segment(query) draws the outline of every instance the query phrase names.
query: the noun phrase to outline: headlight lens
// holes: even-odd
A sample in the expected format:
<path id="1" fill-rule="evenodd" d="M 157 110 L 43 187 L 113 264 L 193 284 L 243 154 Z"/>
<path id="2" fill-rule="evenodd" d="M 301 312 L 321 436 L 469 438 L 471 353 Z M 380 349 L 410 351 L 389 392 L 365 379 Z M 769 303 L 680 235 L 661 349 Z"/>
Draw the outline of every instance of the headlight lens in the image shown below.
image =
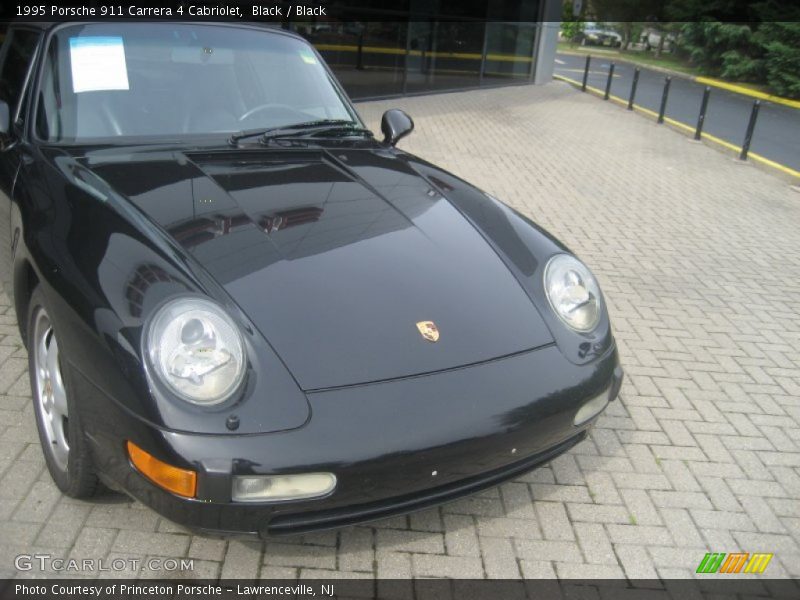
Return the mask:
<path id="1" fill-rule="evenodd" d="M 599 321 L 601 313 L 601 299 L 599 287 L 594 277 L 587 267 L 572 255 L 560 254 L 551 258 L 545 269 L 544 280 L 545 290 L 552 308 L 562 321 L 575 330 L 583 332 L 590 331 L 596 327 Z"/>
<path id="2" fill-rule="evenodd" d="M 243 342 L 239 330 L 227 314 L 216 303 L 200 298 L 180 298 L 171 301 L 160 308 L 150 323 L 147 336 L 147 350 L 153 370 L 169 389 L 184 400 L 200 405 L 213 405 L 224 401 L 236 390 L 244 377 L 245 367 Z"/>

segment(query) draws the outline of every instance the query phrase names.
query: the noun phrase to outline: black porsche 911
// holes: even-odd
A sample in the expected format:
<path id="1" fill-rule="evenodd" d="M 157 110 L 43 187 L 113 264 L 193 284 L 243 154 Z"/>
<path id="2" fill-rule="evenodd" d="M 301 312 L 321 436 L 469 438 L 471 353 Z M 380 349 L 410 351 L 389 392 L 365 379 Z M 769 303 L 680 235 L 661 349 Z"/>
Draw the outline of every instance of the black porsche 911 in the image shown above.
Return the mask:
<path id="1" fill-rule="evenodd" d="M 466 182 L 394 146 L 414 125 L 404 112 L 392 109 L 382 116 L 382 141 L 373 138 L 318 53 L 300 37 L 282 30 L 246 25 L 127 23 L 12 24 L 0 54 L 0 233 L 0 270 L 27 348 L 35 412 L 45 460 L 56 485 L 68 496 L 88 497 L 102 484 L 129 494 L 168 518 L 195 530 L 266 536 L 341 526 L 434 505 L 503 482 L 557 456 L 579 442 L 607 404 L 618 395 L 622 373 L 603 298 L 592 272 L 565 247 L 529 220 Z"/>

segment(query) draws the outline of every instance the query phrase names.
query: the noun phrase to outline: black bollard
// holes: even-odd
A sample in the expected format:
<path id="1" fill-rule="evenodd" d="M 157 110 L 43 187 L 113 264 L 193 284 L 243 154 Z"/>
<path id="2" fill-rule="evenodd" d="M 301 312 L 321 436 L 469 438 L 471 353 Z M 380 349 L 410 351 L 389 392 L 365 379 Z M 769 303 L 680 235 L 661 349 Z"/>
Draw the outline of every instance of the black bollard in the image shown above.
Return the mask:
<path id="1" fill-rule="evenodd" d="M 671 77 L 666 75 L 665 81 L 660 108 L 657 122 L 662 125 L 664 121 L 664 116 L 666 108 L 671 81 Z"/>
<path id="2" fill-rule="evenodd" d="M 706 86 L 704 91 L 697 123 L 696 130 L 694 136 L 694 140 L 701 140 L 702 132 L 703 127 L 706 113 L 711 90 L 710 86 Z"/>
<path id="3" fill-rule="evenodd" d="M 627 108 L 629 110 L 633 110 L 634 102 L 640 73 L 640 69 L 637 67 L 634 71 L 633 79 L 628 103 Z"/>
<path id="4" fill-rule="evenodd" d="M 611 87 L 615 68 L 615 65 L 612 61 L 610 64 L 607 82 L 604 96 L 604 100 L 608 100 L 610 95 L 610 91 Z"/>
<path id="5" fill-rule="evenodd" d="M 581 89 L 584 93 L 586 91 L 588 75 L 590 66 L 591 55 L 586 55 L 585 69 Z"/>
<path id="6" fill-rule="evenodd" d="M 742 160 L 747 160 L 749 150 L 761 103 L 760 100 L 755 100 L 753 105 L 744 140 L 739 158 Z"/>

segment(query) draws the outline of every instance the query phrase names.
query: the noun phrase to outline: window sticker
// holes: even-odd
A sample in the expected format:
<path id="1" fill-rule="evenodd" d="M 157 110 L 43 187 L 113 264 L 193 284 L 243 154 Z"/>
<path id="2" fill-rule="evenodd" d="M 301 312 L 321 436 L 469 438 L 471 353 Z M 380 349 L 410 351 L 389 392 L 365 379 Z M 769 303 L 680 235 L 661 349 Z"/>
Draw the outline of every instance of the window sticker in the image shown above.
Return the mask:
<path id="1" fill-rule="evenodd" d="M 123 41 L 122 37 L 110 36 L 89 36 L 70 38 L 70 50 L 73 91 L 77 93 L 93 91 L 122 90 L 128 90 L 129 86 Z"/>

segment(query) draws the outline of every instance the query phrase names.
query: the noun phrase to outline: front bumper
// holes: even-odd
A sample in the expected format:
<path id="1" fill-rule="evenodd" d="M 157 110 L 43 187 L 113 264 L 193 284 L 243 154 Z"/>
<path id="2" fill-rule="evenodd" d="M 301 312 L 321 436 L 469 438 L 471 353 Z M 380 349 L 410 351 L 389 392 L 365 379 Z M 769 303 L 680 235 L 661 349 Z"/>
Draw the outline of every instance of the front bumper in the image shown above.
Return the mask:
<path id="1" fill-rule="evenodd" d="M 615 348 L 589 364 L 578 366 L 569 363 L 554 345 L 486 363 L 423 376 L 317 392 L 308 394 L 312 415 L 306 424 L 294 430 L 256 435 L 200 435 L 161 431 L 132 417 L 107 398 L 102 407 L 108 414 L 84 418 L 99 471 L 105 479 L 170 519 L 192 529 L 230 535 L 281 535 L 342 526 L 410 511 L 445 502 L 507 480 L 557 456 L 584 438 L 594 419 L 576 428 L 572 420 L 585 401 L 606 392 L 613 401 L 623 378 Z M 337 488 L 325 498 L 273 503 L 235 503 L 231 501 L 232 475 L 296 474 L 306 472 L 331 472 L 337 476 Z M 166 462 L 198 471 L 197 499 L 183 499 L 157 488 L 131 467 L 124 449 L 125 440 L 130 440 Z"/>

